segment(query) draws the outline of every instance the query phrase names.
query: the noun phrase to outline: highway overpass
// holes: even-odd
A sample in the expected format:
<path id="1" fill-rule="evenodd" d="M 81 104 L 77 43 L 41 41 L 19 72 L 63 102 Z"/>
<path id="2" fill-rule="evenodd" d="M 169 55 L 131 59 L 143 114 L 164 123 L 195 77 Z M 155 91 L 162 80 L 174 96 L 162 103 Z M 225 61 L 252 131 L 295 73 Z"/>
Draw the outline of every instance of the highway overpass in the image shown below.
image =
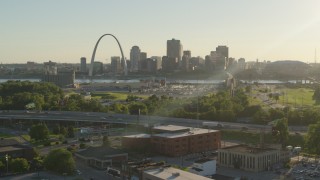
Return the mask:
<path id="1" fill-rule="evenodd" d="M 143 115 L 137 116 L 139 115 L 117 114 L 110 113 L 92 112 L 84 112 L 62 111 L 36 112 L 30 111 L 8 110 L 10 111 L 3 110 L 5 111 L 0 111 L 0 120 L 25 120 L 54 121 L 81 122 L 96 122 L 105 123 L 122 124 L 133 125 L 138 124 L 144 126 L 151 126 L 164 124 L 165 125 L 169 124 L 193 127 L 202 127 L 203 122 L 208 122 L 204 120 L 187 119 L 181 118 L 164 117 Z M 241 123 L 219 122 L 215 122 L 218 123 L 223 124 L 223 128 L 232 129 L 242 129 L 244 126 L 250 130 L 259 130 L 263 129 L 266 131 L 270 131 L 272 127 L 267 125 L 245 124 Z M 291 130 L 304 132 L 308 129 L 305 127 L 290 127 Z"/>

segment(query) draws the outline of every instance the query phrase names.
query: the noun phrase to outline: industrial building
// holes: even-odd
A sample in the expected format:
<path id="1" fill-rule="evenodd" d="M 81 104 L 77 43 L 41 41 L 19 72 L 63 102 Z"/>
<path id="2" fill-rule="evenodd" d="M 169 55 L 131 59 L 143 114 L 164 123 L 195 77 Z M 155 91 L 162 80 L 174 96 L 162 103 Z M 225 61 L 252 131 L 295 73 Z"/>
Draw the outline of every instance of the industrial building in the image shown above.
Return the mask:
<path id="1" fill-rule="evenodd" d="M 129 149 L 136 149 L 143 148 L 152 152 L 169 156 L 179 156 L 188 154 L 201 152 L 215 150 L 221 147 L 221 136 L 219 130 L 213 130 L 198 128 L 185 127 L 183 126 L 168 125 L 166 126 L 158 126 L 153 128 L 151 135 L 142 134 L 138 135 L 124 136 L 122 139 L 122 147 Z"/>
<path id="2" fill-rule="evenodd" d="M 254 147 L 246 145 L 237 145 L 235 146 L 226 147 L 218 150 L 218 161 L 220 166 L 229 167 L 250 171 L 257 172 L 267 170 L 271 170 L 274 165 L 281 162 L 285 162 L 289 158 L 288 154 L 290 153 L 286 150 L 283 150 L 280 148 Z"/>

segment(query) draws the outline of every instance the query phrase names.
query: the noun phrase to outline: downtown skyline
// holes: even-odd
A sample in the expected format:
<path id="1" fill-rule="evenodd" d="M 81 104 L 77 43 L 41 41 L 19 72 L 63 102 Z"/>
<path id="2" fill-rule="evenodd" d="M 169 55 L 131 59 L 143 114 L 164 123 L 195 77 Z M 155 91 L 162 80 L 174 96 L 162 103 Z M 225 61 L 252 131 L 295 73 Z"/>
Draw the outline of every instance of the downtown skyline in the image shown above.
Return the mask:
<path id="1" fill-rule="evenodd" d="M 152 2 L 140 0 L 135 2 L 125 1 L 94 1 L 94 3 L 87 1 L 31 1 L 25 2 L 4 0 L 0 2 L 0 21 L 2 25 L 0 31 L 0 63 L 23 63 L 27 61 L 44 62 L 50 59 L 57 62 L 78 63 L 81 56 L 90 59 L 96 41 L 103 33 L 112 33 L 118 38 L 122 46 L 126 58 L 130 60 L 130 50 L 135 44 L 150 56 L 166 56 L 166 41 L 173 38 L 180 40 L 184 50 L 190 50 L 193 56 L 205 57 L 219 45 L 227 45 L 230 49 L 230 56 L 237 59 L 242 57 L 249 61 L 259 59 L 260 61 L 267 60 L 273 61 L 280 60 L 299 60 L 310 63 L 314 62 L 316 48 L 320 52 L 319 44 L 320 40 L 320 11 L 319 13 L 320 2 L 315 0 L 300 1 L 294 0 L 286 0 L 279 2 L 275 0 L 264 2 L 254 2 L 247 0 L 234 2 L 230 0 L 225 2 L 207 1 L 194 1 L 174 2 L 168 1 Z M 120 52 L 116 43 L 112 38 L 106 38 L 101 41 L 95 59 L 104 63 L 110 63 L 111 56 L 120 56 Z"/>

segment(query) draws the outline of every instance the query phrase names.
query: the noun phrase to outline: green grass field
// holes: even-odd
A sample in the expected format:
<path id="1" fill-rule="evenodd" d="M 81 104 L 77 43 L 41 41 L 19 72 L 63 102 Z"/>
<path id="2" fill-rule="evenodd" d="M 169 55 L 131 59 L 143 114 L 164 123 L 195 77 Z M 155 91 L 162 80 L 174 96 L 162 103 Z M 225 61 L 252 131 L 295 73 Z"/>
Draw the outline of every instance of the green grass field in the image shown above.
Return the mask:
<path id="1" fill-rule="evenodd" d="M 104 97 L 111 100 L 126 100 L 128 95 L 134 95 L 139 97 L 145 99 L 149 97 L 148 95 L 138 95 L 129 93 L 113 92 L 96 92 L 91 94 L 93 96 L 91 97 L 98 98 L 102 98 Z"/>
<path id="2" fill-rule="evenodd" d="M 277 90 L 282 93 L 283 91 L 284 95 L 280 96 L 278 103 L 283 104 L 287 104 L 293 106 L 300 107 L 301 105 L 306 106 L 315 106 L 315 101 L 311 99 L 314 93 L 314 90 L 305 88 L 292 89 L 286 88 L 282 88 Z"/>

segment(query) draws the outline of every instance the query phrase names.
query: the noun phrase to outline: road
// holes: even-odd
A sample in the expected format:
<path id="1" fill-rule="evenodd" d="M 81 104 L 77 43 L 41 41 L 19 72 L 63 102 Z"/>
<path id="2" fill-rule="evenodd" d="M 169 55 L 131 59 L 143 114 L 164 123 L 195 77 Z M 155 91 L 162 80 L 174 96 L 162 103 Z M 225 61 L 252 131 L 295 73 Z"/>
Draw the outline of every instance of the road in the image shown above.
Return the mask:
<path id="1" fill-rule="evenodd" d="M 132 125 L 139 124 L 143 126 L 164 125 L 168 125 L 168 124 L 185 126 L 192 127 L 202 127 L 203 122 L 207 122 L 204 120 L 200 120 L 180 118 L 164 117 L 155 116 L 141 115 L 116 114 L 96 112 L 83 112 L 61 111 L 39 112 L 34 112 L 14 110 L 8 111 L 0 111 L 0 119 L 9 120 L 30 120 L 53 121 L 60 121 L 83 122 L 97 122 L 106 123 L 123 124 Z M 224 122 L 219 122 L 227 129 L 240 129 L 244 127 L 248 128 L 248 130 L 256 130 L 258 131 L 262 129 L 267 130 L 265 131 L 271 130 L 271 126 L 251 124 L 236 123 Z M 307 130 L 307 127 L 301 127 L 303 126 L 295 127 L 291 127 L 290 125 L 289 129 L 291 130 L 303 132 Z M 212 122 L 219 123 L 214 121 L 209 121 Z"/>

